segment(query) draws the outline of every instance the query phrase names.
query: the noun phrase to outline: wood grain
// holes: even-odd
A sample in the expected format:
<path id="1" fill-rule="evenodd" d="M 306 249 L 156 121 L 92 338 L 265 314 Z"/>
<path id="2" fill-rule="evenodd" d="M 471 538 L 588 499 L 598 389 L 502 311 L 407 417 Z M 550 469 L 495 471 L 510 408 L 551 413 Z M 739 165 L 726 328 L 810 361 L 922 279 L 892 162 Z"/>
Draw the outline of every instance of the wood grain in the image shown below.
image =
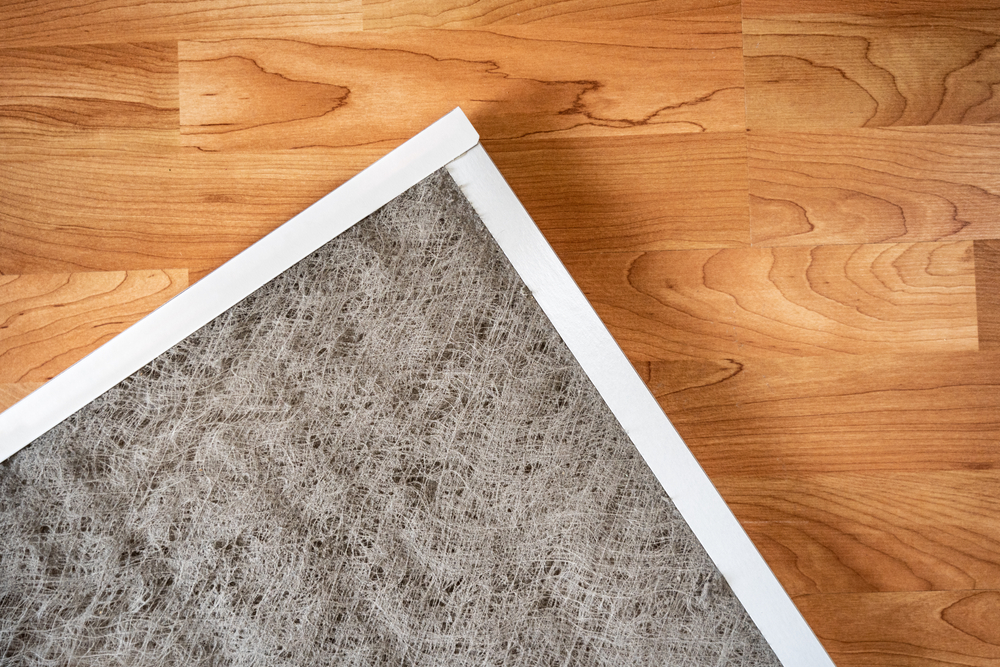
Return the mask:
<path id="1" fill-rule="evenodd" d="M 266 3 L 235 0 L 191 0 L 183 2 L 153 2 L 149 0 L 83 0 L 76 2 L 45 0 L 22 0 L 0 4 L 0 47 L 12 47 L 170 40 L 189 38 L 221 38 L 255 36 L 322 35 L 337 31 L 362 29 L 361 0 L 331 0 L 321 3 L 298 0 L 275 0 Z"/>
<path id="2" fill-rule="evenodd" d="M 750 133 L 748 152 L 753 243 L 764 245 L 803 245 L 860 242 L 927 241 L 1000 237 L 1000 178 L 995 167 L 1000 161 L 1000 126 L 995 127 L 889 130 L 845 130 L 819 133 Z"/>
<path id="3" fill-rule="evenodd" d="M 188 153 L 175 155 L 137 154 L 40 160 L 0 160 L 0 273 L 20 273 L 129 270 L 172 266 L 191 269 L 193 279 L 216 267 L 382 156 L 383 150 L 353 150 L 234 156 Z"/>
<path id="4" fill-rule="evenodd" d="M 644 137 L 513 140 L 486 141 L 486 149 L 557 253 L 698 248 L 744 246 L 749 244 L 750 234 L 746 192 L 746 157 L 744 136 L 736 133 L 699 133 Z M 630 183 L 627 193 L 617 185 L 619 178 Z M 617 179 L 607 178 L 612 171 Z"/>
<path id="5" fill-rule="evenodd" d="M 978 349 L 972 243 L 947 243 L 735 249 L 565 255 L 563 261 L 632 361 L 702 358 L 789 357 L 843 353 L 862 354 Z"/>
<path id="6" fill-rule="evenodd" d="M 1000 350 L 1000 240 L 976 241 L 974 245 L 978 318 L 979 343 L 980 349 Z"/>
<path id="7" fill-rule="evenodd" d="M 400 142 L 460 104 L 484 139 L 637 135 L 713 130 L 742 131 L 743 92 L 739 50 L 683 50 L 509 37 L 488 32 L 444 31 L 394 31 L 360 35 L 346 34 L 324 45 L 300 41 L 238 40 L 180 43 L 180 94 L 183 143 L 210 151 L 294 149 L 309 146 L 344 146 Z M 299 101 L 287 105 L 289 95 Z"/>
<path id="8" fill-rule="evenodd" d="M 29 157 L 123 151 L 164 152 L 179 146 L 179 117 L 176 43 L 141 43 L 91 46 L 64 46 L 29 49 L 0 50 L 0 140 L 6 157 L 17 155 Z"/>
<path id="9" fill-rule="evenodd" d="M 954 665 L 992 667 L 1000 661 L 1000 591 L 957 591 L 914 593 L 822 594 L 801 596 L 795 600 L 806 618 L 812 625 L 839 667 L 885 666 L 902 667 L 942 667 Z"/>
<path id="10" fill-rule="evenodd" d="M 770 477 L 738 475 L 715 476 L 714 482 L 790 594 L 979 589 L 1000 589 L 1000 524 L 993 519 L 1000 510 L 996 490 L 1000 481 L 1000 471 L 928 471 L 913 472 L 798 474 Z"/>
<path id="11" fill-rule="evenodd" d="M 22 276 L 0 276 L 0 383 L 22 383 L 47 381 L 113 337 L 185 288 L 188 282 L 186 270 L 149 270 L 129 272 L 26 275 Z"/>
<path id="12" fill-rule="evenodd" d="M 744 24 L 748 126 L 753 129 L 796 130 L 941 124 L 976 124 L 1000 122 L 1000 97 L 995 94 L 1000 82 L 1000 14 L 995 10 L 981 15 L 984 20 L 971 21 L 968 12 L 949 17 L 947 9 L 944 16 L 921 14 L 887 17 L 828 13 L 746 20 Z"/>
<path id="13" fill-rule="evenodd" d="M 764 477 L 793 474 L 914 472 L 999 469 L 1000 461 L 1000 358 L 994 353 L 972 352 L 943 354 L 826 355 L 800 358 L 735 358 L 710 362 L 653 362 L 638 365 L 650 389 L 711 478 L 740 474 Z M 996 516 L 984 508 L 985 517 Z"/>

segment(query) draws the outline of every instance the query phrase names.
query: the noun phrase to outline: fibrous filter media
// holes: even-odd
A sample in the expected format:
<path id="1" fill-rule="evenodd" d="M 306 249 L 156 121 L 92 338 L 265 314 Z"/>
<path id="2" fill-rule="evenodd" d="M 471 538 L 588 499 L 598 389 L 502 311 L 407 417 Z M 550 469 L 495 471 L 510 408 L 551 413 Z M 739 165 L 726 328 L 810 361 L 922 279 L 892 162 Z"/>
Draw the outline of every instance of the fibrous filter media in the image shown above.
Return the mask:
<path id="1" fill-rule="evenodd" d="M 778 665 L 778 661 L 589 380 L 447 172 L 441 170 L 313 253 L 0 465 L 0 663 L 7 665 L 503 665 L 533 667 L 573 665 Z"/>

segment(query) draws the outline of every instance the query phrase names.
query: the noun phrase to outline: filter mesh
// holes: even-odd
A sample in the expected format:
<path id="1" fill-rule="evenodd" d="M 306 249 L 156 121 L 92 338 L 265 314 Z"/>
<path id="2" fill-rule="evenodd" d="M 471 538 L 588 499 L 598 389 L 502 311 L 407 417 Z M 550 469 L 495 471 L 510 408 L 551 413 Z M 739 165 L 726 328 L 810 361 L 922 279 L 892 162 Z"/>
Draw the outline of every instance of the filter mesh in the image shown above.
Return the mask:
<path id="1" fill-rule="evenodd" d="M 30 665 L 580 665 L 779 665 L 777 660 L 584 373 L 450 177 L 441 170 L 308 257 L 0 465 L 0 663 Z"/>

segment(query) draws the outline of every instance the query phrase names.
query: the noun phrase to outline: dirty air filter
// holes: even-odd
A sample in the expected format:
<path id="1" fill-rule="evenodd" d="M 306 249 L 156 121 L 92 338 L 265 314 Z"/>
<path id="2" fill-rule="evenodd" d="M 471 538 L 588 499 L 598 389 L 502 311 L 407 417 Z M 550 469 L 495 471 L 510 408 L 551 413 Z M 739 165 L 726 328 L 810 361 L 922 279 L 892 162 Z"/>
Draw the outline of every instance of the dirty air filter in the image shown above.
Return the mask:
<path id="1" fill-rule="evenodd" d="M 577 360 L 447 171 L 441 168 L 272 279 L 34 440 L 0 466 L 0 656 L 17 664 L 408 665 L 779 665 L 777 658 Z"/>

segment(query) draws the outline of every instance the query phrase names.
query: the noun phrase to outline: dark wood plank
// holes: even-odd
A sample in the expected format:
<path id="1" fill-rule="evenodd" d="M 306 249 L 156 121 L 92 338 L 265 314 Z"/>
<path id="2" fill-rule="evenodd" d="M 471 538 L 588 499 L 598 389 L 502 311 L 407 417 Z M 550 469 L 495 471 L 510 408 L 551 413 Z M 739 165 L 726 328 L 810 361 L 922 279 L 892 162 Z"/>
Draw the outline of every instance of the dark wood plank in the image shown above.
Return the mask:
<path id="1" fill-rule="evenodd" d="M 333 32 L 362 29 L 361 0 L 332 0 L 320 3 L 303 0 L 275 0 L 265 3 L 236 0 L 195 0 L 183 2 L 155 2 L 148 0 L 22 0 L 0 4 L 0 47 L 28 47 L 77 44 L 172 40 L 188 38 L 212 39 L 255 36 L 284 37 L 311 35 L 319 37 Z"/>
<path id="2" fill-rule="evenodd" d="M 742 67 L 738 49 L 671 49 L 504 36 L 490 32 L 405 30 L 337 36 L 323 46 L 303 41 L 243 40 L 180 43 L 180 93 L 183 143 L 205 150 L 269 150 L 313 146 L 396 145 L 460 104 L 484 138 L 619 136 L 743 129 Z"/>
<path id="3" fill-rule="evenodd" d="M 639 253 L 564 254 L 563 261 L 632 361 L 807 356 L 841 353 L 863 354 L 971 350 L 978 349 L 972 242 L 671 251 Z"/>
<path id="4" fill-rule="evenodd" d="M 975 241 L 974 247 L 979 339 L 980 349 L 1000 349 L 1000 240 Z"/>
<path id="5" fill-rule="evenodd" d="M 163 152 L 179 147 L 179 126 L 177 46 L 172 42 L 0 50 L 0 139 L 7 157 L 16 155 L 36 158 L 46 156 L 130 151 Z"/>
<path id="6" fill-rule="evenodd" d="M 966 591 L 807 595 L 796 598 L 797 604 L 839 667 L 943 667 L 958 666 L 993 667 L 1000 662 L 1000 591 Z"/>
<path id="7" fill-rule="evenodd" d="M 750 133 L 748 153 L 753 241 L 755 245 L 794 245 L 994 238 L 1000 235 L 1000 184 L 996 177 L 996 165 L 1000 163 L 1000 127 L 915 128 L 906 130 L 848 130 L 806 133 Z"/>
<path id="8" fill-rule="evenodd" d="M 746 199 L 746 164 L 745 141 L 742 133 L 706 133 L 637 137 L 609 138 L 605 137 L 485 142 L 487 150 L 556 251 L 561 253 L 745 246 L 750 240 L 749 217 Z"/>

